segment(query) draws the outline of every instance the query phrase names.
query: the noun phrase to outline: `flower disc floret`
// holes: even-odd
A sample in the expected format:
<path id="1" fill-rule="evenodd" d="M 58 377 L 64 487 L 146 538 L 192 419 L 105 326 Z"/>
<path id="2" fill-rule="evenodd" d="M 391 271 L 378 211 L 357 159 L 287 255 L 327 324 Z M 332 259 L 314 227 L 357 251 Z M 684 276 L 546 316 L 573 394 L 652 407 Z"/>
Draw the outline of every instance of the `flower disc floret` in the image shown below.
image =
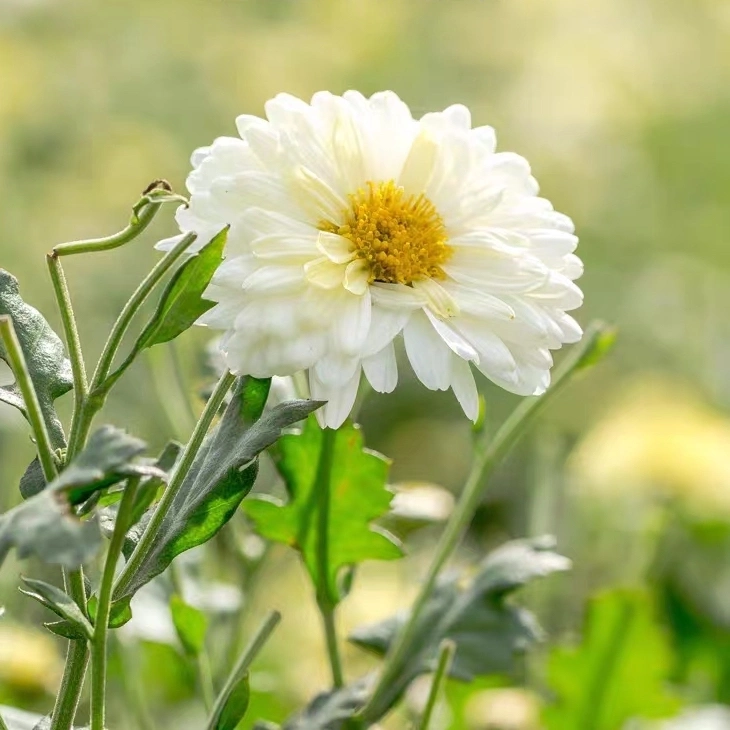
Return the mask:
<path id="1" fill-rule="evenodd" d="M 369 182 L 355 193 L 349 195 L 350 205 L 345 211 L 343 224 L 324 222 L 320 229 L 342 236 L 352 243 L 356 257 L 367 262 L 370 270 L 369 281 L 408 285 L 427 278 L 444 279 L 445 273 L 441 267 L 451 256 L 452 250 L 447 243 L 447 236 L 443 220 L 434 206 L 424 194 L 408 194 L 391 179 L 382 183 Z"/>

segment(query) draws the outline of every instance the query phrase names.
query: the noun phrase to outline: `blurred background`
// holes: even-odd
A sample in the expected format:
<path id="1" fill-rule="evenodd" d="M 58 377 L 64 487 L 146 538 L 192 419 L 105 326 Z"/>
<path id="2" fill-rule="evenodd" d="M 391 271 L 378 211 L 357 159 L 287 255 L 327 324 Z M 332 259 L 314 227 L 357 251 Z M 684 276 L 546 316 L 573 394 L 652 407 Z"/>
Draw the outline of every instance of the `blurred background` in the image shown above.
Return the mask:
<path id="1" fill-rule="evenodd" d="M 587 597 L 614 586 L 642 586 L 656 604 L 656 620 L 671 649 L 669 676 L 687 705 L 730 702 L 730 300 L 730 3 L 717 0 L 277 0 L 0 0 L 0 265 L 18 276 L 25 297 L 59 327 L 43 256 L 54 243 L 122 229 L 142 189 L 154 178 L 166 178 L 182 193 L 192 150 L 234 130 L 237 113 L 262 114 L 264 101 L 282 90 L 307 98 L 316 90 L 394 90 L 419 114 L 457 102 L 470 106 L 475 123 L 495 126 L 500 148 L 526 155 L 546 197 L 575 220 L 585 267 L 583 325 L 596 316 L 617 325 L 620 335 L 613 355 L 562 394 L 491 482 L 462 558 L 466 563 L 506 538 L 553 533 L 575 569 L 525 595 L 556 642 L 578 635 Z M 327 684 L 321 638 L 308 586 L 294 556 L 275 549 L 255 576 L 268 589 L 249 602 L 249 588 L 216 563 L 211 573 L 224 584 L 190 584 L 222 616 L 237 616 L 242 604 L 253 618 L 274 605 L 286 616 L 254 679 L 254 714 L 279 720 Z M 472 435 L 452 396 L 424 390 L 410 380 L 393 397 L 370 397 L 360 414 L 368 444 L 393 458 L 392 482 L 434 485 L 442 489 L 422 490 L 414 509 L 442 519 L 468 468 Z M 209 379 L 204 332 L 191 332 L 175 346 L 138 363 L 110 401 L 105 420 L 127 427 L 158 449 L 171 435 L 184 440 Z M 16 594 L 17 570 L 7 566 L 0 577 L 0 595 L 9 612 L 0 624 L 0 702 L 46 712 L 62 666 L 62 644 L 36 629 L 41 611 Z M 178 727 L 194 727 L 202 712 L 193 696 L 195 673 L 176 646 L 164 605 L 149 595 L 148 621 L 115 657 L 121 716 L 139 687 L 125 687 L 124 660 L 142 668 L 133 675 L 153 692 L 140 712 L 176 717 Z M 87 353 L 95 357 L 121 304 L 157 258 L 152 243 L 174 232 L 171 208 L 160 215 L 149 233 L 121 251 L 72 259 L 66 267 Z M 409 559 L 398 564 L 366 566 L 343 610 L 345 627 L 387 616 L 407 598 L 439 527 L 427 527 L 408 539 Z M 535 730 L 538 725 L 535 693 L 490 687 L 451 688 L 452 714 L 444 726 L 470 730 Z M 20 499 L 15 484 L 33 454 L 25 425 L 11 408 L 0 410 L 0 508 L 7 509 Z M 498 424 L 518 400 L 481 380 L 490 428 Z M 256 563 L 260 546 L 240 523 L 240 547 Z M 539 691 L 539 672 L 526 669 L 520 684 Z M 352 649 L 353 667 L 368 667 L 367 659 Z M 177 396 L 179 386 L 192 395 L 188 405 Z M 128 727 L 144 726 L 132 714 Z"/>

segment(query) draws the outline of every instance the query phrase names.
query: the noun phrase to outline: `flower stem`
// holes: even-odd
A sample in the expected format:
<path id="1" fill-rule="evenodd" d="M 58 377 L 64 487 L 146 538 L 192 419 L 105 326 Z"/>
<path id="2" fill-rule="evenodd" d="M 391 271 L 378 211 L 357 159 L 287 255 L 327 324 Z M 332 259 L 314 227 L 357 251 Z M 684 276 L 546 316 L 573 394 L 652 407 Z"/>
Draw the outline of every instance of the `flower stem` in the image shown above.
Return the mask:
<path id="1" fill-rule="evenodd" d="M 178 201 L 184 204 L 188 202 L 184 197 L 172 194 L 168 191 L 159 189 L 148 192 L 135 204 L 129 224 L 119 232 L 106 237 L 63 243 L 54 247 L 53 254 L 60 256 L 113 250 L 124 245 L 139 236 L 149 225 L 164 202 Z"/>
<path id="2" fill-rule="evenodd" d="M 367 721 L 374 722 L 388 710 L 383 703 L 400 674 L 418 630 L 419 620 L 436 584 L 439 573 L 456 548 L 469 525 L 482 498 L 484 479 L 490 474 L 535 418 L 565 385 L 573 374 L 590 362 L 591 357 L 599 347 L 606 328 L 600 324 L 593 324 L 587 330 L 581 343 L 575 347 L 555 371 L 552 385 L 542 397 L 524 398 L 504 423 L 490 442 L 477 449 L 473 463 L 462 493 L 439 541 L 425 580 L 411 610 L 409 618 L 397 637 L 387 657 L 377 685 L 361 714 Z"/>
<path id="3" fill-rule="evenodd" d="M 73 723 L 84 681 L 88 659 L 88 651 L 85 641 L 70 641 L 69 645 L 64 672 L 52 715 L 50 730 L 69 730 Z"/>
<path id="4" fill-rule="evenodd" d="M 112 593 L 115 569 L 124 544 L 125 537 L 131 521 L 135 498 L 140 482 L 140 478 L 130 479 L 123 494 L 117 514 L 115 526 L 107 554 L 99 589 L 97 610 L 94 626 L 94 632 L 91 642 L 92 675 L 91 684 L 91 730 L 104 730 L 106 697 L 108 627 L 111 610 Z"/>
<path id="5" fill-rule="evenodd" d="M 53 449 L 40 403 L 28 369 L 26 360 L 15 330 L 11 317 L 4 315 L 0 317 L 0 336 L 6 352 L 10 366 L 22 395 L 24 401 L 26 415 L 31 427 L 35 439 L 39 459 L 46 481 L 50 482 L 56 477 L 58 472 Z"/>
<path id="6" fill-rule="evenodd" d="M 169 484 L 155 510 L 137 545 L 117 580 L 114 593 L 118 596 L 123 595 L 126 588 L 145 557 L 174 499 L 186 476 L 221 405 L 236 377 L 227 371 L 220 379 L 206 405 L 176 467 Z"/>
<path id="7" fill-rule="evenodd" d="M 162 259 L 155 265 L 126 303 L 113 327 L 104 347 L 90 385 L 90 391 L 78 416 L 73 425 L 70 440 L 72 446 L 81 445 L 85 442 L 95 415 L 103 406 L 109 387 L 105 382 L 109 374 L 116 354 L 135 314 L 155 287 L 196 238 L 195 234 L 188 234 Z"/>
<path id="8" fill-rule="evenodd" d="M 222 690 L 216 700 L 208 722 L 205 730 L 215 730 L 228 700 L 231 694 L 236 687 L 244 678 L 252 662 L 261 650 L 280 621 L 282 615 L 277 611 L 272 611 L 267 617 L 256 633 L 251 641 L 244 651 L 236 665 L 231 672 Z"/>
<path id="9" fill-rule="evenodd" d="M 71 362 L 74 384 L 74 421 L 81 412 L 88 394 L 88 386 L 86 370 L 78 331 L 65 275 L 60 260 L 55 252 L 47 254 L 47 262 L 62 322 Z M 72 448 L 67 453 L 67 460 L 73 458 L 76 449 L 81 445 L 77 443 L 71 443 Z"/>
<path id="10" fill-rule="evenodd" d="M 323 623 L 328 655 L 334 688 L 345 686 L 337 639 L 335 621 L 336 597 L 332 595 L 329 584 L 329 529 L 331 494 L 331 475 L 335 442 L 337 431 L 326 427 L 322 431 L 322 443 L 317 470 L 315 485 L 315 492 L 318 503 L 317 520 L 318 518 L 316 555 L 318 580 L 316 590 L 317 603 Z"/>
<path id="11" fill-rule="evenodd" d="M 456 644 L 450 640 L 444 640 L 440 646 L 438 661 L 435 673 L 434 673 L 427 701 L 420 722 L 418 726 L 418 730 L 429 730 L 431 723 L 431 719 L 442 688 L 445 683 L 456 649 Z"/>

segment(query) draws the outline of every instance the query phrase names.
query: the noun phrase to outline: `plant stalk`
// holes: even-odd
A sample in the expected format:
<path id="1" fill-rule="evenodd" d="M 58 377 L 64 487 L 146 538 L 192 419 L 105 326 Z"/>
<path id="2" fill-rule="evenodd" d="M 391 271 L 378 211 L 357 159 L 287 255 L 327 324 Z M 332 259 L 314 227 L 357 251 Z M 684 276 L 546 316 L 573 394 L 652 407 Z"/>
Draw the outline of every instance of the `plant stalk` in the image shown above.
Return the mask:
<path id="1" fill-rule="evenodd" d="M 462 493 L 438 543 L 426 577 L 411 610 L 410 616 L 398 635 L 391 650 L 387 656 L 378 682 L 369 701 L 360 713 L 367 722 L 375 722 L 387 709 L 382 706 L 386 695 L 400 674 L 418 630 L 419 620 L 435 586 L 440 572 L 460 542 L 482 498 L 484 481 L 543 409 L 565 385 L 576 371 L 590 363 L 590 358 L 599 346 L 602 336 L 606 331 L 602 324 L 593 324 L 586 332 L 580 344 L 575 346 L 554 373 L 552 386 L 543 396 L 524 398 L 500 428 L 492 440 L 477 449 L 473 463 Z"/>
<path id="2" fill-rule="evenodd" d="M 335 621 L 336 597 L 332 597 L 329 582 L 329 530 L 331 499 L 331 475 L 337 431 L 325 427 L 322 431 L 322 445 L 317 470 L 315 486 L 316 498 L 318 503 L 317 520 L 317 540 L 316 553 L 318 580 L 316 591 L 317 604 L 322 618 L 327 649 L 334 688 L 344 687 L 344 679 L 337 638 Z"/>
<path id="3" fill-rule="evenodd" d="M 438 661 L 435 673 L 434 673 L 428 697 L 420 722 L 418 726 L 418 730 L 429 730 L 433 713 L 443 686 L 447 678 L 456 649 L 456 644 L 450 640 L 444 640 L 440 646 Z"/>
<path id="4" fill-rule="evenodd" d="M 115 569 L 124 544 L 125 537 L 131 521 L 135 498 L 140 482 L 140 478 L 130 479 L 123 494 L 117 514 L 115 526 L 107 554 L 99 589 L 97 609 L 91 646 L 92 671 L 91 680 L 91 730 L 104 730 L 106 701 L 108 627 L 111 611 L 111 603 Z"/>

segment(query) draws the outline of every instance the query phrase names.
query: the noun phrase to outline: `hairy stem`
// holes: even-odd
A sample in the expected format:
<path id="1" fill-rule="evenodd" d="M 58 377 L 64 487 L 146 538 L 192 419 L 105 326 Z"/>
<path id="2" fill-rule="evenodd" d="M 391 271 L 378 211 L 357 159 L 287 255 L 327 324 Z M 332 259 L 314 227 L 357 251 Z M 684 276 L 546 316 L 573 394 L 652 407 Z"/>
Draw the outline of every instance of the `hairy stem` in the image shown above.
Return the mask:
<path id="1" fill-rule="evenodd" d="M 107 664 L 108 625 L 111 612 L 111 603 L 115 569 L 124 544 L 126 533 L 132 519 L 135 497 L 141 480 L 137 478 L 129 481 L 123 494 L 117 514 L 115 526 L 107 554 L 99 589 L 97 609 L 91 646 L 92 671 L 91 680 L 91 730 L 104 730 L 105 723 Z"/>
<path id="2" fill-rule="evenodd" d="M 129 224 L 122 230 L 109 236 L 70 242 L 59 244 L 53 248 L 53 254 L 61 256 L 95 252 L 108 251 L 122 246 L 138 237 L 150 224 L 159 210 L 163 203 L 176 201 L 184 204 L 188 201 L 182 196 L 171 194 L 168 190 L 156 189 L 145 194 L 135 205 Z"/>
<path id="3" fill-rule="evenodd" d="M 19 341 L 11 317 L 3 315 L 0 319 L 0 337 L 4 346 L 10 366 L 25 403 L 25 412 L 31 427 L 36 444 L 39 459 L 46 481 L 50 482 L 56 477 L 58 472 L 53 449 L 40 403 Z"/>
<path id="4" fill-rule="evenodd" d="M 476 450 L 475 457 L 462 493 L 438 543 L 425 580 L 411 610 L 410 616 L 398 635 L 389 653 L 374 692 L 361 714 L 368 721 L 375 722 L 388 708 L 384 704 L 392 686 L 400 675 L 418 630 L 419 620 L 435 586 L 440 572 L 456 548 L 469 525 L 482 498 L 484 481 L 542 410 L 564 386 L 575 372 L 587 363 L 606 330 L 602 325 L 596 324 L 589 328 L 580 344 L 576 346 L 564 360 L 554 374 L 552 387 L 542 396 L 523 399 L 489 442 Z"/>
<path id="5" fill-rule="evenodd" d="M 332 597 L 329 582 L 329 529 L 331 494 L 331 476 L 336 430 L 325 428 L 322 432 L 322 445 L 318 464 L 315 487 L 318 502 L 317 521 L 317 540 L 316 553 L 318 580 L 316 591 L 317 604 L 322 618 L 327 649 L 334 687 L 338 688 L 344 686 L 344 680 L 336 633 L 335 619 L 336 597 Z"/>

